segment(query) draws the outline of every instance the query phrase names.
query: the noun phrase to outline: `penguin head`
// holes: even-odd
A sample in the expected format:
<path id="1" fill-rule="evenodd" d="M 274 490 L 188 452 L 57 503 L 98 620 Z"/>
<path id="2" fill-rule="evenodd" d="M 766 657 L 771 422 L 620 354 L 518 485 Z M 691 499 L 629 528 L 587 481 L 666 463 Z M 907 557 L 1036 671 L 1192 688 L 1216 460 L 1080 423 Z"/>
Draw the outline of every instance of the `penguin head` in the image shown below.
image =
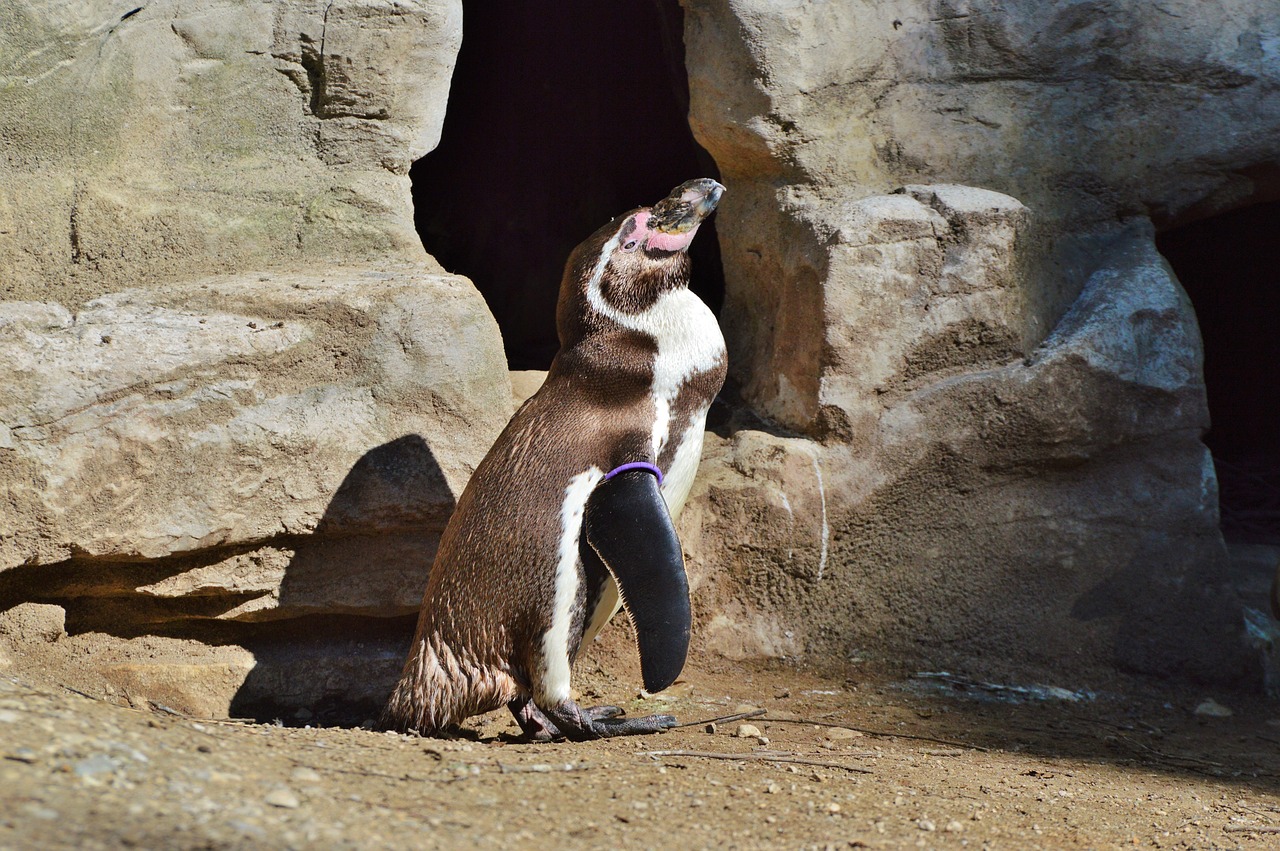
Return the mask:
<path id="1" fill-rule="evenodd" d="M 558 316 L 562 344 L 569 344 L 586 332 L 610 324 L 610 319 L 642 314 L 654 306 L 664 293 L 689 285 L 689 261 L 687 250 L 702 223 L 717 206 L 725 187 L 709 178 L 686 181 L 652 207 L 642 207 L 620 215 L 594 233 L 573 251 L 566 266 L 560 297 Z"/>

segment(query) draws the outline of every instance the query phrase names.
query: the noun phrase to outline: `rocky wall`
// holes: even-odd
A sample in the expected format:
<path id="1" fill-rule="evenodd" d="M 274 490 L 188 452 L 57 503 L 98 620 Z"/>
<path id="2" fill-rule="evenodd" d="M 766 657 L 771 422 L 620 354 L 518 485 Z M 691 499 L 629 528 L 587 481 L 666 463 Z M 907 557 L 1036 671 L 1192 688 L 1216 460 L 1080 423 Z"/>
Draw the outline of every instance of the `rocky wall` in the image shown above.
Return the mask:
<path id="1" fill-rule="evenodd" d="M 695 651 L 728 655 L 866 659 L 1023 679 L 1100 678 L 1117 669 L 1238 682 L 1247 669 L 1217 521 L 1216 478 L 1200 436 L 1208 422 L 1195 317 L 1153 242 L 1152 230 L 1276 192 L 1280 26 L 1261 0 L 1036 3 L 922 0 L 901 4 L 686 0 L 692 126 L 719 166 L 729 191 L 717 216 L 726 272 L 725 328 L 734 380 L 714 419 L 698 485 L 680 522 L 697 608 Z M 0 7 L 0 221 L 0 413 L 0 668 L 20 654 L 121 699 L 203 714 L 314 712 L 331 702 L 376 706 L 395 673 L 437 536 L 469 474 L 511 412 L 511 389 L 497 327 L 470 282 L 442 273 L 413 233 L 407 167 L 437 143 L 462 26 L 458 2 L 367 0 L 51 4 L 24 0 Z"/>
<path id="2" fill-rule="evenodd" d="M 1025 352 L 1046 338 L 1076 296 L 1124 219 L 1146 216 L 1162 227 L 1280 194 L 1280 16 L 1263 0 L 1181 0 L 1158 4 L 1093 0 L 1046 4 L 1029 0 L 913 0 L 890 7 L 868 0 L 813 3 L 802 0 L 687 0 L 685 33 L 694 134 L 715 158 L 731 189 L 719 213 L 726 278 L 726 322 L 730 325 L 731 371 L 743 381 L 747 400 L 790 427 L 809 431 L 818 405 L 818 387 L 812 384 L 795 399 L 791 373 L 818 374 L 825 367 L 818 349 L 794 350 L 792 328 L 803 329 L 817 299 L 784 297 L 811 287 L 811 267 L 821 267 L 828 231 L 810 224 L 813 205 L 834 207 L 911 184 L 959 183 L 1011 195 L 1031 210 L 1021 290 L 1023 317 L 1013 329 Z M 784 268 L 768 266 L 785 255 Z"/>
<path id="3" fill-rule="evenodd" d="M 413 228 L 408 169 L 439 141 L 450 77 L 461 36 L 461 3 L 451 0 L 244 0 L 160 0 L 143 4 L 105 0 L 67 4 L 20 0 L 0 7 L 0 149 L 5 170 L 0 195 L 0 298 L 28 300 L 54 299 L 70 307 L 115 290 L 244 269 L 398 259 L 429 263 Z"/>
<path id="4" fill-rule="evenodd" d="M 413 223 L 408 167 L 438 143 L 461 31 L 461 3 L 376 0 L 99 3 L 17 2 L 0 9 L 0 308 L 0 484 L 0 668 L 19 655 L 85 688 L 207 715 L 348 703 L 376 704 L 398 665 L 440 532 L 471 472 L 513 410 L 499 328 L 469 280 L 444 274 L 422 250 Z"/>
<path id="5" fill-rule="evenodd" d="M 1244 676 L 1239 610 L 1226 580 L 1212 461 L 1199 439 L 1208 425 L 1195 316 L 1180 287 L 1154 249 L 1154 229 L 1276 196 L 1280 184 L 1280 19 L 1270 4 L 1240 0 L 1152 4 L 1090 0 L 1059 4 L 929 0 L 899 4 L 687 0 L 685 30 L 694 134 L 716 159 L 729 190 L 717 216 L 727 279 L 723 323 L 741 397 L 764 420 L 729 426 L 694 505 L 705 564 L 726 553 L 738 622 L 705 612 L 732 652 L 877 654 L 1005 676 L 1101 675 L 1117 667 L 1229 680 Z"/>

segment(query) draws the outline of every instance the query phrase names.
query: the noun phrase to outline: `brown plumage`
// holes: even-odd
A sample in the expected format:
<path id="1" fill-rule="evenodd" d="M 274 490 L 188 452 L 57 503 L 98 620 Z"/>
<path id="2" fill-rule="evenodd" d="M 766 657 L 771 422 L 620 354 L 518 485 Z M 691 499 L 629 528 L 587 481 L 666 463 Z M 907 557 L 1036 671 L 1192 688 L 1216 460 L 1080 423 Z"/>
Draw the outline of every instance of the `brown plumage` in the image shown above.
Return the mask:
<path id="1" fill-rule="evenodd" d="M 541 738 L 562 734 L 580 738 L 659 729 L 666 723 L 637 719 L 604 723 L 616 710 L 579 710 L 568 697 L 568 670 L 608 583 L 607 575 L 574 557 L 577 533 L 574 518 L 604 472 L 634 460 L 657 464 L 669 476 L 661 493 L 675 513 L 682 506 L 696 463 L 706 409 L 724 381 L 724 345 L 709 311 L 687 291 L 689 261 L 684 249 L 723 191 L 713 181 L 690 181 L 664 200 L 666 217 L 643 208 L 619 216 L 578 246 L 567 261 L 556 314 L 561 346 L 542 388 L 517 411 L 469 481 L 441 538 L 407 662 L 382 717 L 385 727 L 434 734 L 473 716 L 508 704 L 528 734 Z M 677 460 L 685 435 L 697 437 Z M 672 213 L 672 197 L 686 208 Z"/>

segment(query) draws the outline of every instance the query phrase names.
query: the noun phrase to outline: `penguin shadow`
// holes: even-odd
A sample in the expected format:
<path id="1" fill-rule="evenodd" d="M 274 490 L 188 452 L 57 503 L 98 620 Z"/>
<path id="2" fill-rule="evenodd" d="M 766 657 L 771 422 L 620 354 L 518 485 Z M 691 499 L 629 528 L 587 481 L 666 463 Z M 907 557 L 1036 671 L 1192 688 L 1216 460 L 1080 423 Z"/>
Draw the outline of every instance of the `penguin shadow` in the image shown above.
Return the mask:
<path id="1" fill-rule="evenodd" d="M 280 582 L 278 603 L 245 646 L 255 655 L 256 664 L 232 700 L 231 715 L 288 724 L 339 725 L 359 724 L 376 717 L 395 682 L 408 649 L 429 570 L 440 535 L 456 504 L 444 473 L 425 438 L 410 433 L 368 451 L 351 468 L 329 502 L 313 533 L 297 540 Z"/>

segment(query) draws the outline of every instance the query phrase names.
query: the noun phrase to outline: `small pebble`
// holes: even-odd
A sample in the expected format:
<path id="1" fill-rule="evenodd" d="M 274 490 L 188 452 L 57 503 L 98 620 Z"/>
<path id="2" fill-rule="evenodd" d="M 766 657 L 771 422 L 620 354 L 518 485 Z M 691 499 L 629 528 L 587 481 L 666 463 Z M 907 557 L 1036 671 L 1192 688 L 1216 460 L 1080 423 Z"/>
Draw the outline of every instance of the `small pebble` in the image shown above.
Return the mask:
<path id="1" fill-rule="evenodd" d="M 1195 715 L 1207 717 L 1216 717 L 1221 718 L 1230 717 L 1234 714 L 1232 710 L 1210 698 L 1200 703 L 1194 710 Z"/>
<path id="2" fill-rule="evenodd" d="M 962 832 L 965 826 L 958 820 L 950 820 L 943 829 L 946 833 L 955 833 Z"/>
<path id="3" fill-rule="evenodd" d="M 932 832 L 936 830 L 936 826 L 934 822 L 928 819 L 921 819 L 917 821 L 918 828 L 927 832 Z"/>
<path id="4" fill-rule="evenodd" d="M 288 809 L 294 809 L 300 807 L 300 801 L 296 794 L 284 787 L 279 787 L 268 793 L 264 798 L 264 802 L 271 806 Z"/>
<path id="5" fill-rule="evenodd" d="M 739 724 L 735 732 L 735 736 L 739 738 L 748 738 L 759 737 L 763 734 L 756 726 L 749 724 Z"/>
<path id="6" fill-rule="evenodd" d="M 826 738 L 833 741 L 846 740 L 856 738 L 863 737 L 863 733 L 845 728 L 839 728 L 833 727 L 826 730 Z"/>
<path id="7" fill-rule="evenodd" d="M 29 764 L 33 764 L 37 762 L 39 757 L 36 751 L 29 747 L 22 746 L 16 748 L 12 751 L 5 754 L 6 759 Z"/>
<path id="8" fill-rule="evenodd" d="M 709 734 L 713 734 L 717 732 L 717 725 L 713 722 L 709 723 L 705 726 L 705 731 Z"/>
<path id="9" fill-rule="evenodd" d="M 320 774 L 313 769 L 306 767 L 299 767 L 294 770 L 291 775 L 296 782 L 313 783 L 321 782 L 322 778 Z"/>
<path id="10" fill-rule="evenodd" d="M 833 802 L 827 805 L 826 811 L 831 814 L 837 814 L 841 812 L 841 805 Z"/>
<path id="11" fill-rule="evenodd" d="M 120 767 L 116 760 L 104 754 L 96 754 L 76 763 L 74 769 L 76 775 L 83 778 L 87 778 L 106 773 L 114 773 Z"/>

